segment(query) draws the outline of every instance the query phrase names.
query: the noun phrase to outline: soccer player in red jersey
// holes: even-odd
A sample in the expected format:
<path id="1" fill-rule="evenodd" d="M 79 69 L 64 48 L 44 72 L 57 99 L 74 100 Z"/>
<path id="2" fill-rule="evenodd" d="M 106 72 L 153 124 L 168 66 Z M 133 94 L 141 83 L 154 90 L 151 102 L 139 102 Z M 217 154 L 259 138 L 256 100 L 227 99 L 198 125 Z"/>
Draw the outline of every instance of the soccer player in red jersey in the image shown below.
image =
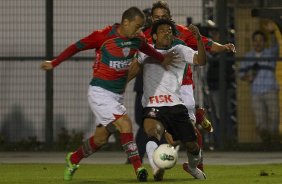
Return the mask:
<path id="1" fill-rule="evenodd" d="M 183 79 L 181 90 L 181 94 L 184 101 L 185 106 L 187 107 L 188 111 L 190 117 L 194 123 L 204 125 L 204 129 L 208 131 L 212 131 L 211 125 L 204 116 L 205 112 L 204 114 L 201 108 L 197 114 L 197 111 L 195 117 L 195 102 L 193 94 L 193 86 L 192 73 L 191 69 L 189 65 L 187 65 Z M 164 1 L 158 1 L 153 4 L 151 11 L 152 21 L 154 22 L 160 19 L 171 19 L 170 10 L 168 4 Z M 197 49 L 197 41 L 193 35 L 192 31 L 188 28 L 186 26 L 177 24 L 176 26 L 177 32 L 177 38 L 178 38 L 185 42 L 186 45 L 194 49 Z M 202 40 L 206 49 L 211 52 L 235 52 L 235 46 L 230 43 L 223 45 L 213 41 L 203 36 L 202 35 Z M 149 43 L 152 43 L 151 32 L 151 28 L 148 28 L 144 33 Z M 197 129 L 196 131 L 198 138 L 198 143 L 201 147 L 203 146 L 201 133 Z M 199 169 L 203 170 L 203 163 L 200 163 L 198 166 Z M 168 134 L 166 137 L 170 137 Z"/>
<path id="2" fill-rule="evenodd" d="M 121 143 L 129 159 L 133 166 L 139 181 L 147 181 L 147 170 L 142 166 L 137 147 L 133 139 L 132 126 L 132 122 L 127 114 L 126 109 L 123 104 L 125 90 L 128 70 L 134 56 L 138 50 L 153 57 L 161 62 L 164 67 L 178 57 L 172 52 L 164 56 L 147 44 L 141 30 L 145 20 L 143 12 L 136 7 L 132 7 L 123 12 L 121 23 L 112 25 L 100 30 L 95 31 L 88 36 L 69 46 L 57 57 L 51 61 L 46 61 L 41 64 L 41 68 L 45 70 L 50 70 L 56 67 L 62 62 L 77 53 L 84 50 L 92 49 L 96 49 L 96 60 L 93 69 L 93 77 L 88 90 L 88 101 L 93 112 L 96 118 L 96 130 L 93 136 L 88 139 L 85 143 L 74 152 L 68 153 L 66 158 L 67 166 L 64 173 L 64 180 L 71 180 L 73 175 L 79 166 L 79 162 L 93 153 L 97 151 L 108 142 L 109 136 L 116 131 L 120 131 L 120 137 Z"/>

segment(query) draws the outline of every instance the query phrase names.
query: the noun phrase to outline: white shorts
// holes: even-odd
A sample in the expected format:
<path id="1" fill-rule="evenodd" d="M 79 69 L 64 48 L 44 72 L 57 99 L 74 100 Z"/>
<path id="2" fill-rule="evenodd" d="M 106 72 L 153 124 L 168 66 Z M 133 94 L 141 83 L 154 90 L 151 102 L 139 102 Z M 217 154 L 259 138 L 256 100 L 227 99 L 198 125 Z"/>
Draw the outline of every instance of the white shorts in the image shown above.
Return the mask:
<path id="1" fill-rule="evenodd" d="M 188 110 L 188 112 L 190 119 L 194 120 L 195 121 L 196 121 L 195 112 L 195 101 L 193 91 L 193 85 L 182 85 L 180 89 L 181 96 L 183 100 L 184 104 Z"/>
<path id="2" fill-rule="evenodd" d="M 124 96 L 123 94 L 117 94 L 97 86 L 91 86 L 90 84 L 88 91 L 88 101 L 91 109 L 95 116 L 96 121 L 96 125 L 103 124 L 101 125 L 105 126 L 115 121 L 121 117 L 122 116 L 126 114 L 126 109 L 124 105 L 123 106 Z"/>

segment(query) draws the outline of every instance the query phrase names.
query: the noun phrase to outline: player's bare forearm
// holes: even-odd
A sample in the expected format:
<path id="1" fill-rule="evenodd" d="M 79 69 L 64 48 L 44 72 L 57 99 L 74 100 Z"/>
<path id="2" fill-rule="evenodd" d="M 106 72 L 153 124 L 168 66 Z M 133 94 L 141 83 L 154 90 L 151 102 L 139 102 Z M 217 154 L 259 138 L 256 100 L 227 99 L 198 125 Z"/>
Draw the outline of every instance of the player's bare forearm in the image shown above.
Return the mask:
<path id="1" fill-rule="evenodd" d="M 202 40 L 200 33 L 197 27 L 191 24 L 189 27 L 189 28 L 193 33 L 193 34 L 197 41 L 197 47 L 198 53 L 194 59 L 194 64 L 201 65 L 205 65 L 206 63 L 207 58 L 206 53 L 205 47 Z"/>
<path id="2" fill-rule="evenodd" d="M 236 53 L 236 50 L 234 44 L 230 43 L 228 43 L 224 45 L 221 44 L 216 42 L 213 42 L 211 48 L 211 50 L 210 51 L 215 53 L 228 52 Z"/>
<path id="3" fill-rule="evenodd" d="M 137 75 L 141 70 L 141 66 L 137 60 L 138 59 L 133 59 L 133 60 L 130 66 L 128 73 L 127 83 L 131 81 L 131 80 L 137 76 Z"/>
<path id="4" fill-rule="evenodd" d="M 197 43 L 198 51 L 197 61 L 198 65 L 205 65 L 207 60 L 206 51 L 204 45 L 200 36 L 200 35 L 195 39 L 197 39 Z"/>

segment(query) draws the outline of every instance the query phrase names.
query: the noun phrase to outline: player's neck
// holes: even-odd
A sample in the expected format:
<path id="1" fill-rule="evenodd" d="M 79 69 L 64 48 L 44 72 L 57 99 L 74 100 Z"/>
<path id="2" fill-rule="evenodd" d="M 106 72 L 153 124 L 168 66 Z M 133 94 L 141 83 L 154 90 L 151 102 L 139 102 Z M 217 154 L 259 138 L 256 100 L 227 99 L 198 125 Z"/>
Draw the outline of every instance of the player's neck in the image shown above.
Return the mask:
<path id="1" fill-rule="evenodd" d="M 156 43 L 154 46 L 155 49 L 166 50 L 171 48 L 173 46 L 171 45 L 165 45 Z"/>
<path id="2" fill-rule="evenodd" d="M 126 37 L 125 31 L 121 25 L 120 24 L 117 28 L 117 32 L 119 36 L 124 37 Z"/>

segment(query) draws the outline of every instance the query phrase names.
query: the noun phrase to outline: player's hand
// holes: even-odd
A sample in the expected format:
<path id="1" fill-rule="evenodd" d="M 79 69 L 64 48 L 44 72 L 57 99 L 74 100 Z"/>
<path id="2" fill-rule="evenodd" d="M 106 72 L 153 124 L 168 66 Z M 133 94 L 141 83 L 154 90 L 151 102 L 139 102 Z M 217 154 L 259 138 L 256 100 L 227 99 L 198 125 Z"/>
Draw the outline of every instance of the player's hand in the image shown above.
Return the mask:
<path id="1" fill-rule="evenodd" d="M 188 29 L 192 32 L 194 36 L 197 40 L 200 39 L 201 39 L 201 35 L 199 31 L 198 27 L 192 24 L 191 23 L 188 27 Z"/>
<path id="2" fill-rule="evenodd" d="M 169 69 L 169 65 L 171 65 L 175 63 L 179 62 L 179 58 L 180 58 L 179 54 L 172 50 L 173 51 L 171 51 L 166 54 L 165 54 L 163 62 L 161 63 L 163 67 L 167 70 Z"/>
<path id="3" fill-rule="evenodd" d="M 52 70 L 53 68 L 53 64 L 52 66 L 51 61 L 47 61 L 43 62 L 40 66 L 40 68 L 43 70 Z"/>
<path id="4" fill-rule="evenodd" d="M 236 49 L 234 44 L 230 43 L 228 43 L 223 46 L 225 47 L 227 52 L 229 52 L 236 53 Z"/>

